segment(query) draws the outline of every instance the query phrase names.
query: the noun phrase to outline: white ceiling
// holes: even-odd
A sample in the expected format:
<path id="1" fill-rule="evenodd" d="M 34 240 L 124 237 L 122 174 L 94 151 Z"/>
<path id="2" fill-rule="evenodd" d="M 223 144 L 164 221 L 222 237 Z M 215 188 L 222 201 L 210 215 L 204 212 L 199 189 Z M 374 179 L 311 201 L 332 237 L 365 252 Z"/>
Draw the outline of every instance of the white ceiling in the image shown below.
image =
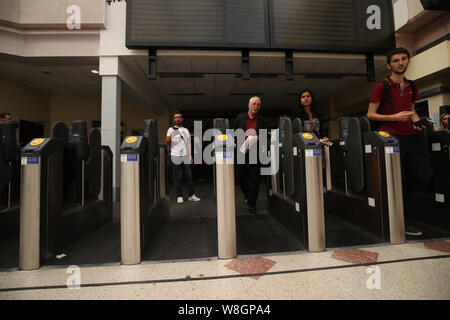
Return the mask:
<path id="1" fill-rule="evenodd" d="M 316 77 L 296 75 L 292 81 L 287 81 L 285 75 L 264 75 L 245 80 L 233 74 L 206 74 L 201 77 L 169 76 L 161 74 L 165 72 L 181 73 L 185 72 L 216 73 L 241 73 L 241 56 L 236 54 L 224 55 L 173 55 L 164 53 L 158 57 L 157 66 L 159 75 L 157 80 L 147 80 L 146 86 L 155 88 L 161 100 L 169 107 L 184 110 L 233 110 L 246 107 L 248 99 L 254 95 L 261 95 L 263 109 L 291 109 L 296 102 L 296 95 L 302 87 L 312 89 L 318 99 L 323 100 L 361 81 L 367 81 L 365 77 L 359 76 L 332 77 L 323 75 Z M 98 69 L 98 57 L 84 58 L 13 58 L 4 55 L 0 57 L 0 73 L 50 94 L 74 95 L 80 97 L 101 99 L 101 76 L 91 73 L 92 69 Z M 365 56 L 359 55 L 296 54 L 294 56 L 294 73 L 331 73 L 360 74 L 366 72 Z M 259 53 L 250 54 L 250 73 L 285 73 L 284 53 Z M 148 73 L 148 58 L 144 56 L 132 56 L 123 58 L 132 71 L 138 73 Z M 141 100 L 132 89 L 124 84 L 122 93 L 139 101 Z M 376 57 L 375 66 L 377 70 L 384 70 L 385 66 L 383 57 Z"/>

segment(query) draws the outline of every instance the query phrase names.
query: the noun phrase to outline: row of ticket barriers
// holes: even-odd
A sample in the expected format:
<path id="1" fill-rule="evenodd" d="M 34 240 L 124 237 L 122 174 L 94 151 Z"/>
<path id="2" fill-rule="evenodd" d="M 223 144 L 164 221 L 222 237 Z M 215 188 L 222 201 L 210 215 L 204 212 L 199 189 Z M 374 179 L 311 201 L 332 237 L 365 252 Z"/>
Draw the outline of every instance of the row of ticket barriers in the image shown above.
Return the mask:
<path id="1" fill-rule="evenodd" d="M 340 118 L 340 139 L 331 146 L 324 146 L 314 134 L 304 133 L 300 120 L 281 117 L 278 128 L 271 130 L 266 151 L 271 163 L 267 164 L 270 174 L 265 177 L 268 213 L 282 225 L 310 252 L 326 251 L 326 213 L 334 214 L 389 243 L 400 244 L 405 242 L 404 204 L 399 141 L 389 133 L 371 130 L 367 118 Z M 101 135 L 99 129 L 92 129 L 88 136 L 86 121 L 74 121 L 71 132 L 66 124 L 58 122 L 53 125 L 50 138 L 35 138 L 20 150 L 16 144 L 14 123 L 1 123 L 0 158 L 0 188 L 1 192 L 0 221 L 0 241 L 19 234 L 19 268 L 24 271 L 38 268 L 64 248 L 113 219 L 112 179 L 113 169 L 113 155 L 109 147 L 101 145 Z M 144 136 L 130 136 L 125 138 L 121 146 L 120 163 L 120 236 L 122 264 L 138 264 L 155 236 L 170 218 L 169 200 L 168 153 L 164 144 L 158 144 L 156 120 L 144 120 Z M 214 126 L 217 130 L 214 140 L 214 193 L 216 202 L 218 258 L 226 259 L 237 257 L 234 166 L 237 151 L 234 137 L 227 133 L 228 119 L 214 119 Z M 418 215 L 432 216 L 438 226 L 450 235 L 449 203 L 450 199 L 449 131 L 428 132 L 432 165 L 435 173 L 428 194 L 416 195 L 421 206 L 417 206 Z"/>

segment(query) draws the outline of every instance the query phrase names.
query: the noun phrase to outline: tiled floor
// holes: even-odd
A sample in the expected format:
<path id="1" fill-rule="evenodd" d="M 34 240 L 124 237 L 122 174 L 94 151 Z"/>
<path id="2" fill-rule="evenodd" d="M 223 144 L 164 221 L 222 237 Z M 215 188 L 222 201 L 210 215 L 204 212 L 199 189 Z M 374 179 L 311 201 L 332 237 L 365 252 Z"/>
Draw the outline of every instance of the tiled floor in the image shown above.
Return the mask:
<path id="1" fill-rule="evenodd" d="M 249 299 L 253 300 L 304 299 L 450 299 L 450 240 L 430 242 L 411 242 L 400 245 L 384 245 L 314 253 L 302 252 L 273 255 L 239 257 L 231 260 L 219 260 L 215 258 L 193 261 L 171 261 L 128 266 L 115 264 L 98 266 L 46 267 L 33 271 L 3 270 L 0 274 L 0 299 L 137 299 L 172 300 Z"/>

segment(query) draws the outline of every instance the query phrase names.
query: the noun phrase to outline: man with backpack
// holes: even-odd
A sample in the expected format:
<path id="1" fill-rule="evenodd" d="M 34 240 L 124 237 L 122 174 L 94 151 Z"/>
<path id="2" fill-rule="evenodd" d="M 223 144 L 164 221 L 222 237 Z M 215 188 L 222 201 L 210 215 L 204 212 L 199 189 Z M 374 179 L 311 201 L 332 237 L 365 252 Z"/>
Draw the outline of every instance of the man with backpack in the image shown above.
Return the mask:
<path id="1" fill-rule="evenodd" d="M 428 151 L 426 136 L 420 133 L 425 127 L 425 125 L 415 111 L 415 102 L 418 98 L 417 89 L 414 82 L 406 79 L 404 75 L 410 62 L 410 55 L 407 49 L 403 48 L 397 48 L 390 51 L 387 56 L 387 68 L 391 71 L 391 75 L 386 78 L 385 81 L 377 84 L 372 91 L 370 102 L 367 114 L 368 119 L 379 123 L 378 130 L 388 132 L 394 135 L 399 139 L 400 145 L 400 154 L 402 170 L 402 178 L 404 201 L 405 205 L 407 202 L 407 196 L 428 186 L 431 180 L 432 173 L 430 163 L 430 157 Z M 408 224 L 407 209 L 405 209 L 406 230 L 406 234 L 414 236 L 419 236 L 423 234 L 414 227 Z"/>

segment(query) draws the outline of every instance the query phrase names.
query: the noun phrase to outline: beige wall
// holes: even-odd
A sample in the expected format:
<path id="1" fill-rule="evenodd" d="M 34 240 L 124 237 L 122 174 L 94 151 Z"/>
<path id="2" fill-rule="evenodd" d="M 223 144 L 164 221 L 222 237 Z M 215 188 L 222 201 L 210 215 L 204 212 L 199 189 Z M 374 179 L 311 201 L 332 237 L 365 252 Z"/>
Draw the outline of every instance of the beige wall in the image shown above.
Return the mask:
<path id="1" fill-rule="evenodd" d="M 49 94 L 28 86 L 21 82 L 9 78 L 4 75 L 0 75 L 0 112 L 11 112 L 13 120 L 22 119 L 42 123 L 44 126 L 44 136 L 50 136 L 50 130 L 53 123 L 60 120 L 70 126 L 74 120 L 83 120 L 87 121 L 89 131 L 91 129 L 93 120 L 101 120 L 101 104 L 100 99 L 85 99 L 74 96 L 54 95 Z M 131 97 L 122 97 L 121 119 L 125 124 L 125 135 L 130 135 L 132 129 L 143 129 L 144 125 L 144 119 L 156 119 L 158 122 L 158 139 L 161 144 L 164 140 L 165 136 L 168 127 L 170 124 L 168 109 L 163 116 L 158 116 L 154 113 L 146 106 L 136 102 Z"/>
<path id="2" fill-rule="evenodd" d="M 11 25 L 20 28 L 66 28 L 67 19 L 71 16 L 73 11 L 67 12 L 68 8 L 72 5 L 77 5 L 80 9 L 81 28 L 104 28 L 105 10 L 106 1 L 102 0 L 0 0 L 0 24 Z"/>
<path id="3" fill-rule="evenodd" d="M 95 99 L 84 99 L 72 96 L 53 95 L 51 99 L 51 122 L 52 124 L 57 121 L 65 122 L 69 126 L 71 126 L 73 121 L 78 120 L 83 120 L 87 121 L 88 129 L 88 133 L 92 126 L 92 120 L 101 120 L 100 107 L 100 101 Z"/>
<path id="4" fill-rule="evenodd" d="M 411 58 L 411 64 L 406 74 L 406 76 L 413 80 L 416 80 L 446 69 L 450 68 L 450 41 L 447 40 Z"/>
<path id="5" fill-rule="evenodd" d="M 128 97 L 122 98 L 121 114 L 121 118 L 125 125 L 125 135 L 130 135 L 133 128 L 134 129 L 143 129 L 145 119 L 154 119 L 158 121 L 158 141 L 163 144 L 167 130 L 170 124 L 169 117 L 169 111 L 164 109 L 164 113 L 162 116 L 158 116 L 147 107 L 143 104 L 137 103 Z"/>
<path id="6" fill-rule="evenodd" d="M 415 18 L 403 27 L 399 29 L 396 33 L 397 46 L 407 48 L 413 56 L 417 50 L 422 48 L 432 42 L 450 32 L 450 13 L 446 13 L 442 11 L 422 11 L 422 14 L 417 15 Z"/>
<path id="7" fill-rule="evenodd" d="M 93 120 L 101 121 L 101 104 L 100 99 L 83 99 L 71 96 L 54 95 L 51 99 L 51 123 L 62 121 L 71 127 L 73 120 L 83 120 L 87 121 L 88 127 L 88 131 L 91 129 Z M 158 116 L 154 113 L 146 106 L 135 101 L 129 97 L 122 97 L 121 108 L 121 121 L 125 124 L 124 135 L 130 135 L 133 129 L 139 130 L 144 128 L 144 119 L 156 119 L 158 122 L 158 138 L 159 142 L 163 143 L 168 124 L 168 112 L 162 116 Z"/>
<path id="8" fill-rule="evenodd" d="M 9 78 L 2 74 L 0 74 L 0 112 L 10 112 L 13 120 L 22 119 L 42 123 L 44 126 L 44 133 L 47 137 L 50 132 L 50 113 L 51 95 L 35 89 L 15 80 Z"/>
<path id="9" fill-rule="evenodd" d="M 348 89 L 332 97 L 329 102 L 330 118 L 337 118 L 361 112 L 366 112 L 368 108 L 370 96 L 373 88 L 378 81 L 382 81 L 388 74 L 388 72 L 379 71 L 375 82 L 368 82 L 365 78 L 357 81 Z M 328 126 L 329 134 L 329 138 L 334 139 L 339 139 L 339 123 L 336 121 L 330 121 Z"/>

